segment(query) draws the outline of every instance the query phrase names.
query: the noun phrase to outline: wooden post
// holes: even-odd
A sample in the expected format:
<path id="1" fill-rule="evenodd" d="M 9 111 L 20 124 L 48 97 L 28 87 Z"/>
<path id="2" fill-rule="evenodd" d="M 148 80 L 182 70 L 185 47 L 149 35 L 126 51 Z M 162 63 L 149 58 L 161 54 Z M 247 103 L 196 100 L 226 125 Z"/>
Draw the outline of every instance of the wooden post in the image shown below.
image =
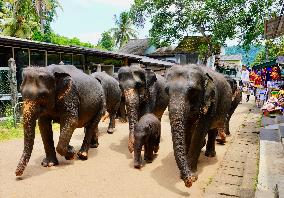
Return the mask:
<path id="1" fill-rule="evenodd" d="M 14 111 L 14 126 L 15 124 L 15 123 L 18 119 L 18 113 L 16 109 L 14 109 L 16 106 L 18 102 L 17 82 L 16 75 L 16 64 L 14 59 L 12 58 L 11 57 L 8 61 L 9 71 L 9 81 L 11 93 L 11 104 Z"/>

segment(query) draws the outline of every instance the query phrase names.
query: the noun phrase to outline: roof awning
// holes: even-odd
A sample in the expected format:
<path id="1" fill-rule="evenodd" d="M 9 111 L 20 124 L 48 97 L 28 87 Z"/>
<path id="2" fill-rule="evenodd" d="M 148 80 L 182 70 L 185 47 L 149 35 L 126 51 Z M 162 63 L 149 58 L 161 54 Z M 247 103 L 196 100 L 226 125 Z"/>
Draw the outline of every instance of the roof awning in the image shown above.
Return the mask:
<path id="1" fill-rule="evenodd" d="M 269 67 L 278 66 L 277 59 L 274 59 L 274 60 L 267 62 L 256 65 L 251 68 L 255 69 L 258 69 L 265 68 Z"/>

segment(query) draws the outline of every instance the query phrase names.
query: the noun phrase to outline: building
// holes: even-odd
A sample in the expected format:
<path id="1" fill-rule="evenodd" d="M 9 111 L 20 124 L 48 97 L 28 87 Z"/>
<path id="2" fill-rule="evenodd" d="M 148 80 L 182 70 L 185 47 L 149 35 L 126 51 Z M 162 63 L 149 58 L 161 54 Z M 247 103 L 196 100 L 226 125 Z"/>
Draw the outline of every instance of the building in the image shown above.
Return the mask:
<path id="1" fill-rule="evenodd" d="M 179 42 L 178 46 L 174 47 L 174 46 L 158 48 L 156 51 L 148 55 L 149 57 L 158 59 L 183 65 L 188 64 L 197 64 L 199 65 L 203 64 L 199 51 L 202 46 L 208 46 L 208 39 L 204 37 L 200 36 L 186 36 Z M 210 56 L 207 61 L 208 65 L 206 65 L 211 67 L 211 66 L 214 62 L 214 56 L 213 54 L 211 58 Z M 214 50 L 213 50 L 215 54 L 219 54 L 220 52 L 220 47 L 216 46 L 215 45 Z"/>
<path id="2" fill-rule="evenodd" d="M 240 54 L 236 55 L 221 55 L 215 59 L 218 65 L 218 69 L 217 67 L 216 70 L 222 73 L 233 76 L 238 77 L 239 77 L 242 69 L 242 55 Z"/>

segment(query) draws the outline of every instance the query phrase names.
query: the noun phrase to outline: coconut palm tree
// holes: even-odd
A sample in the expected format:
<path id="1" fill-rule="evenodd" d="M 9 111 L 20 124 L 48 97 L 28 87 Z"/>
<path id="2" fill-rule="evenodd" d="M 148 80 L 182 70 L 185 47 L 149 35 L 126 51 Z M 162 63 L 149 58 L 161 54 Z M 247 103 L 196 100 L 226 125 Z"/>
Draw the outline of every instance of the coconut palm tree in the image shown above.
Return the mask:
<path id="1" fill-rule="evenodd" d="M 132 38 L 137 38 L 137 33 L 133 28 L 132 30 L 133 23 L 128 12 L 122 12 L 119 17 L 115 16 L 115 21 L 116 27 L 111 29 L 111 31 L 115 40 L 116 45 L 120 48 L 124 45 Z"/>
<path id="2" fill-rule="evenodd" d="M 32 2 L 29 0 L 6 0 L 6 6 L 10 8 L 11 12 L 4 17 L 1 29 L 3 30 L 3 34 L 10 36 L 13 36 L 23 38 L 31 38 L 33 30 L 38 26 L 37 20 L 31 8 L 32 8 Z"/>

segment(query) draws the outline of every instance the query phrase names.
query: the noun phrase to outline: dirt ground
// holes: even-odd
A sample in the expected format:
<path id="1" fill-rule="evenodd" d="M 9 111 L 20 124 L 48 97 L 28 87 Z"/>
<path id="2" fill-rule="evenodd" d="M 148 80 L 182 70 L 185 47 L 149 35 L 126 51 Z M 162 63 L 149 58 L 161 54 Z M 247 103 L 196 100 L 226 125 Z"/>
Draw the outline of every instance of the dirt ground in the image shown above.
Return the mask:
<path id="1" fill-rule="evenodd" d="M 190 189 L 185 187 L 183 181 L 179 179 L 179 174 L 174 157 L 170 129 L 170 125 L 167 113 L 162 117 L 162 137 L 159 152 L 152 164 L 145 164 L 141 170 L 133 169 L 133 156 L 127 151 L 128 123 L 124 124 L 117 122 L 117 127 L 113 135 L 106 134 L 107 126 L 106 122 L 100 124 L 100 135 L 99 142 L 100 144 L 98 149 L 90 149 L 89 154 L 89 159 L 85 162 L 78 159 L 71 161 L 67 161 L 59 155 L 58 158 L 60 165 L 55 167 L 45 168 L 40 165 L 44 155 L 44 151 L 41 137 L 37 134 L 31 159 L 22 177 L 17 178 L 14 173 L 23 148 L 23 140 L 16 140 L 0 143 L 0 198 L 13 197 L 102 197 L 164 197 L 203 197 L 204 189 L 209 185 L 219 166 L 236 132 L 242 124 L 253 103 L 251 102 L 239 105 L 231 120 L 230 127 L 232 135 L 228 139 L 227 145 L 216 145 L 217 156 L 213 158 L 208 158 L 204 156 L 204 150 L 202 151 L 198 166 L 199 179 L 193 185 Z M 83 129 L 77 129 L 73 135 L 71 143 L 78 151 L 83 139 Z M 54 141 L 57 143 L 58 139 L 58 133 L 55 133 Z"/>

